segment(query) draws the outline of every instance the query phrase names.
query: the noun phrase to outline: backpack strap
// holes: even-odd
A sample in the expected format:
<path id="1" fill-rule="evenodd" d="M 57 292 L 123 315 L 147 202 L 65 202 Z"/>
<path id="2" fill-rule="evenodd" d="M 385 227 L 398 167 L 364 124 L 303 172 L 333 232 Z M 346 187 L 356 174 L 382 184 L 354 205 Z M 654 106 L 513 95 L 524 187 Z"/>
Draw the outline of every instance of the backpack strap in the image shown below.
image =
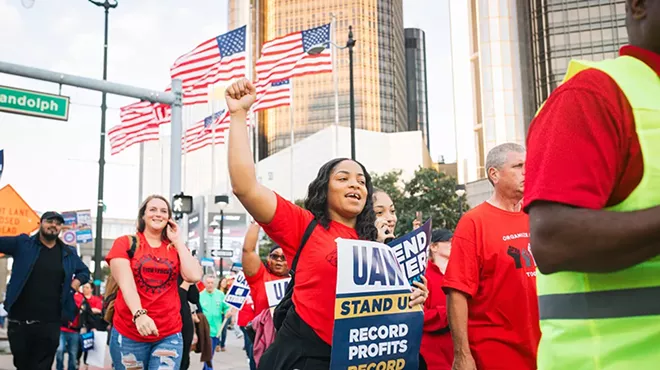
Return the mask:
<path id="1" fill-rule="evenodd" d="M 300 244 L 293 261 L 292 265 L 290 269 L 290 274 L 292 277 L 295 275 L 295 271 L 298 263 L 299 258 L 304 247 L 312 233 L 316 227 L 318 223 L 315 217 L 308 225 L 304 233 Z"/>
<path id="2" fill-rule="evenodd" d="M 131 241 L 131 245 L 128 251 L 127 252 L 129 259 L 132 259 L 139 244 L 139 239 L 137 235 L 130 235 L 129 237 Z"/>

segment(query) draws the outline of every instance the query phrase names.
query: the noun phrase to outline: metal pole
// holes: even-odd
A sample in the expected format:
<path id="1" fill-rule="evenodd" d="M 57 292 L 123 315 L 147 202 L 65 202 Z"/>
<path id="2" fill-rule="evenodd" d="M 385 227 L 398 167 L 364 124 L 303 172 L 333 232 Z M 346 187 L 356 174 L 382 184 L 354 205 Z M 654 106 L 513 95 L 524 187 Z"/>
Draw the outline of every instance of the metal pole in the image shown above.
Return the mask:
<path id="1" fill-rule="evenodd" d="M 105 156 L 106 115 L 107 106 L 106 103 L 106 92 L 102 92 L 101 113 L 100 143 L 99 158 L 98 191 L 97 202 L 96 231 L 94 255 L 95 264 L 94 277 L 95 282 L 100 281 L 102 277 L 101 262 L 103 252 L 102 248 L 103 244 L 103 232 L 102 234 L 104 203 L 103 199 L 104 191 L 104 178 Z M 103 70 L 103 81 L 107 80 L 108 35 L 109 6 L 105 6 L 104 43 Z M 97 291 L 100 291 L 100 284 L 94 284 Z"/>
<path id="2" fill-rule="evenodd" d="M 171 126 L 171 139 L 170 186 L 170 199 L 172 195 L 181 193 L 181 170 L 182 148 L 181 144 L 182 140 L 182 118 L 183 102 L 182 98 L 183 94 L 182 87 L 182 80 L 178 79 L 172 79 L 172 92 L 175 97 L 174 101 L 171 106 L 172 115 Z"/>
<path id="3" fill-rule="evenodd" d="M 220 219 L 220 250 L 223 250 L 223 241 L 224 221 L 224 212 L 222 209 L 220 212 L 221 221 Z M 222 277 L 224 274 L 223 258 L 220 258 L 220 272 L 221 272 L 220 276 Z"/>
<path id="4" fill-rule="evenodd" d="M 353 38 L 352 26 L 349 26 L 349 30 L 348 39 L 346 46 L 349 51 L 349 58 L 350 100 L 350 122 L 351 144 L 351 159 L 356 160 L 355 126 L 355 102 L 354 79 L 353 50 L 356 42 Z"/>
<path id="5" fill-rule="evenodd" d="M 295 201 L 294 196 L 294 146 L 295 142 L 294 125 L 294 120 L 295 116 L 294 109 L 294 96 L 293 79 L 290 79 L 290 91 L 291 95 L 290 110 L 290 194 L 290 201 L 293 202 Z"/>
<path id="6" fill-rule="evenodd" d="M 338 83 L 337 56 L 337 52 L 336 47 L 332 47 L 336 44 L 336 16 L 331 12 L 331 33 L 332 41 L 330 46 L 331 50 L 333 75 L 335 106 L 335 118 L 334 127 L 335 139 L 333 149 L 333 157 L 338 157 L 339 133 L 338 134 L 339 118 L 339 100 Z"/>
<path id="7" fill-rule="evenodd" d="M 32 67 L 0 61 L 0 73 L 4 73 L 12 75 L 66 85 L 123 96 L 154 102 L 158 102 L 170 105 L 175 101 L 175 95 L 171 92 L 165 92 L 146 89 L 133 86 L 73 75 Z"/>
<path id="8" fill-rule="evenodd" d="M 139 173 L 138 196 L 138 203 L 140 206 L 143 198 L 144 182 L 144 142 L 139 143 Z"/>

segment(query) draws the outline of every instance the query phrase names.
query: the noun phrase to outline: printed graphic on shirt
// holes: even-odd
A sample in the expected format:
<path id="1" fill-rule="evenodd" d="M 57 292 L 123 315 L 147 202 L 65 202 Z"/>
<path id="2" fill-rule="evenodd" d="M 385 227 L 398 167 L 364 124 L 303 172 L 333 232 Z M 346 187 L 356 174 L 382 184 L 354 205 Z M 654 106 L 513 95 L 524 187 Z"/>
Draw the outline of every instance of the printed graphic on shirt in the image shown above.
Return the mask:
<path id="1" fill-rule="evenodd" d="M 512 259 L 516 269 L 525 269 L 528 277 L 536 276 L 535 270 L 536 268 L 536 264 L 531 251 L 531 247 L 528 242 L 527 248 L 523 249 L 519 248 L 509 245 L 507 249 L 507 255 Z"/>
<path id="2" fill-rule="evenodd" d="M 138 258 L 134 266 L 134 274 L 138 288 L 149 293 L 159 294 L 168 288 L 168 285 L 176 281 L 176 270 L 173 262 L 166 258 L 157 257 L 150 254 L 146 254 Z"/>

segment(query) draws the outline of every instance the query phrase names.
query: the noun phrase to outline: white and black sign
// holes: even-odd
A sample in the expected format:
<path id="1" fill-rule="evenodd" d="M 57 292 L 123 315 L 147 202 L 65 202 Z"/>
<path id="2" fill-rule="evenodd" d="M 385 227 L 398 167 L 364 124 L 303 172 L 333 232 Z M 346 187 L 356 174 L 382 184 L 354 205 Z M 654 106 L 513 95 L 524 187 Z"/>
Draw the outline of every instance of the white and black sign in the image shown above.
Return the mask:
<path id="1" fill-rule="evenodd" d="M 217 250 L 211 250 L 211 255 L 212 257 L 221 258 L 232 258 L 233 256 L 233 250 L 215 249 Z"/>

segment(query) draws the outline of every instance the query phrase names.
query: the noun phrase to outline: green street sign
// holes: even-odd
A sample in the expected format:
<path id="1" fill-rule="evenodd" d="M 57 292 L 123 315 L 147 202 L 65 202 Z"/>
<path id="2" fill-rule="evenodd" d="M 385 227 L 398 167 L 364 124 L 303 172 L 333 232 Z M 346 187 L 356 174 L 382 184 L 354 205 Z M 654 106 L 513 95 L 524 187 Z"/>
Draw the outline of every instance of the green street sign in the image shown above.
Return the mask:
<path id="1" fill-rule="evenodd" d="M 67 121 L 68 117 L 70 102 L 69 97 L 27 90 L 4 86 L 0 86 L 0 111 L 40 117 L 58 120 Z"/>

